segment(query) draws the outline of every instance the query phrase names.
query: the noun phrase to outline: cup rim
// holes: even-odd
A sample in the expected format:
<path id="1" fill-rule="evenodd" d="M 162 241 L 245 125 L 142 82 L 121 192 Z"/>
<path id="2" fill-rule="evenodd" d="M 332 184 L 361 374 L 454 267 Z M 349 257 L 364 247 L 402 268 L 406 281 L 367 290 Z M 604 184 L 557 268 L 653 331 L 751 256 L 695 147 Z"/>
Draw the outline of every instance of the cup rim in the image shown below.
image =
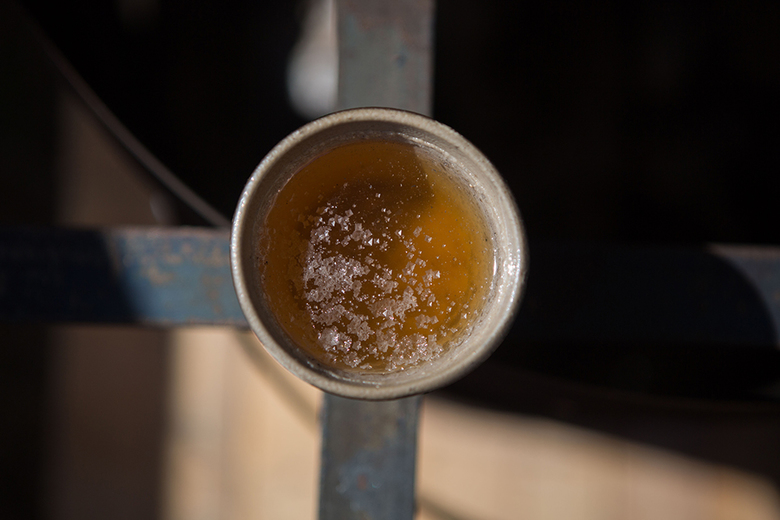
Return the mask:
<path id="1" fill-rule="evenodd" d="M 351 398 L 374 400 L 392 399 L 426 392 L 441 387 L 465 375 L 492 353 L 508 331 L 518 307 L 527 271 L 527 246 L 521 218 L 513 197 L 500 175 L 489 161 L 474 145 L 449 127 L 425 116 L 411 112 L 387 108 L 358 108 L 336 112 L 306 124 L 283 139 L 264 158 L 247 181 L 236 209 L 231 227 L 230 262 L 234 285 L 239 302 L 249 325 L 264 347 L 282 366 L 303 380 L 329 393 Z M 456 364 L 439 369 L 413 371 L 417 377 L 406 381 L 394 381 L 398 376 L 382 382 L 381 378 L 371 377 L 359 382 L 356 377 L 344 378 L 325 368 L 302 362 L 276 341 L 273 334 L 260 316 L 251 298 L 245 268 L 244 233 L 251 232 L 252 221 L 248 211 L 266 174 L 289 152 L 311 137 L 340 125 L 371 122 L 403 125 L 436 137 L 454 146 L 480 168 L 499 198 L 502 209 L 503 229 L 512 235 L 508 240 L 516 250 L 509 252 L 506 264 L 508 280 L 500 305 L 506 310 L 496 319 L 490 330 L 482 334 L 484 344 L 466 352 Z"/>

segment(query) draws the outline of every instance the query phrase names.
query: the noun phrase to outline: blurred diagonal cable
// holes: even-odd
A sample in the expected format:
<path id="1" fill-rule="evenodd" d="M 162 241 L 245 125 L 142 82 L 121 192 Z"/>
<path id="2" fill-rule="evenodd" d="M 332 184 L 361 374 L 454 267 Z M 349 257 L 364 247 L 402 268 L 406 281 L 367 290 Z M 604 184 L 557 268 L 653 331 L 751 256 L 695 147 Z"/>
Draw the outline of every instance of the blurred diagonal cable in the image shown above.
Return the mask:
<path id="1" fill-rule="evenodd" d="M 33 19 L 21 6 L 17 5 L 17 11 L 30 29 L 31 33 L 53 65 L 56 71 L 96 117 L 104 127 L 121 145 L 169 191 L 188 206 L 209 224 L 218 227 L 229 227 L 231 221 L 219 212 L 184 183 L 143 144 L 132 133 L 105 104 Z"/>

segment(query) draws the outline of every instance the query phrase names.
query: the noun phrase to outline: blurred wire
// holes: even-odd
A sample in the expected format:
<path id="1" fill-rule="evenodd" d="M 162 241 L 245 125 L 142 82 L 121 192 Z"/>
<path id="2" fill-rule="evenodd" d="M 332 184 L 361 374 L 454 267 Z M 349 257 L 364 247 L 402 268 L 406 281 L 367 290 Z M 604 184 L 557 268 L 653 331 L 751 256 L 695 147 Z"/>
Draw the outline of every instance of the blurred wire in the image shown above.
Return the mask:
<path id="1" fill-rule="evenodd" d="M 18 11 L 30 28 L 31 32 L 58 73 L 113 137 L 145 168 L 166 188 L 207 222 L 216 227 L 230 227 L 231 221 L 215 209 L 180 180 L 176 175 L 139 141 L 105 104 L 80 75 L 69 61 L 46 35 L 38 24 L 26 13 L 22 7 L 18 5 Z"/>

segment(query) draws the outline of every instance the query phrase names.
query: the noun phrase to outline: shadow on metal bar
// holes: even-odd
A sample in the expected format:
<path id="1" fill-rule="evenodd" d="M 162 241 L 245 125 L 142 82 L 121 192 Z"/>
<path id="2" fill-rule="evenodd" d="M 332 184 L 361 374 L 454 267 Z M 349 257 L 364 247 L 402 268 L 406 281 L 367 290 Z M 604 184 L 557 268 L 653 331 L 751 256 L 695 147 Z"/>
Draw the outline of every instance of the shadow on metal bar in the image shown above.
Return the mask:
<path id="1" fill-rule="evenodd" d="M 518 316 L 505 344 L 538 343 L 621 343 L 719 345 L 754 347 L 777 347 L 780 324 L 780 248 L 714 247 L 707 249 L 615 246 L 573 243 L 531 243 L 532 260 L 526 295 Z M 0 320 L 142 323 L 175 326 L 193 323 L 246 326 L 234 293 L 229 266 L 229 231 L 206 228 L 148 228 L 101 230 L 34 228 L 8 228 L 0 230 Z"/>
<path id="2" fill-rule="evenodd" d="M 531 271 L 521 313 L 509 337 L 519 341 L 576 342 L 584 340 L 597 343 L 626 341 L 712 344 L 777 345 L 780 319 L 780 274 L 778 267 L 780 248 L 761 248 L 715 247 L 703 250 L 688 248 L 669 248 L 568 243 L 533 244 L 531 252 Z"/>
<path id="3" fill-rule="evenodd" d="M 531 269 L 526 295 L 520 314 L 504 343 L 492 357 L 491 362 L 568 381 L 637 394 L 664 397 L 719 400 L 751 400 L 776 399 L 780 367 L 777 330 L 780 323 L 780 268 L 780 248 L 714 247 L 705 250 L 564 243 L 536 244 L 531 250 Z"/>
<path id="4" fill-rule="evenodd" d="M 247 326 L 234 292 L 229 266 L 229 231 L 191 228 L 145 228 L 112 230 L 32 229 L 0 229 L 0 318 L 7 321 L 50 322 L 125 323 L 155 326 L 177 326 L 193 324 Z"/>

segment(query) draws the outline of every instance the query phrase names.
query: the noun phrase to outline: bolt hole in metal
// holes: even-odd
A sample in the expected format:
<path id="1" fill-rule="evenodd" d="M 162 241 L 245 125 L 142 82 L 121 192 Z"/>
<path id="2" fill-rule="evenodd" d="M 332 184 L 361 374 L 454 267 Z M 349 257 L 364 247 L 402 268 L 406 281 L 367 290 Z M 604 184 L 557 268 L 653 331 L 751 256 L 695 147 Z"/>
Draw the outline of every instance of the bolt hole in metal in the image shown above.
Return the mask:
<path id="1" fill-rule="evenodd" d="M 527 266 L 526 244 L 521 218 L 507 187 L 489 161 L 463 137 L 440 123 L 410 112 L 381 108 L 363 108 L 338 112 L 309 123 L 283 140 L 265 157 L 246 184 L 234 217 L 231 238 L 231 266 L 238 299 L 251 327 L 271 355 L 295 375 L 325 391 L 344 397 L 373 400 L 392 399 L 427 392 L 460 378 L 487 357 L 503 338 L 519 303 Z M 474 258 L 437 269 L 413 253 L 436 241 L 429 234 L 448 234 L 472 243 L 465 235 L 466 221 L 450 215 L 453 202 L 446 202 L 437 228 L 427 234 L 424 225 L 392 230 L 398 237 L 363 227 L 351 208 L 372 208 L 389 223 L 394 217 L 388 206 L 365 206 L 363 191 L 354 191 L 356 185 L 374 186 L 358 172 L 364 163 L 383 160 L 364 149 L 367 143 L 426 158 L 420 173 L 432 187 L 452 184 L 452 201 L 461 198 L 484 226 L 485 242 L 472 248 L 486 258 L 487 282 L 482 293 L 461 304 L 463 320 L 445 312 L 456 307 L 454 301 L 447 306 L 436 298 L 435 287 L 446 287 L 447 278 L 462 277 L 459 287 L 477 294 L 461 274 L 473 268 Z M 308 167 L 343 155 L 344 193 L 360 194 L 360 207 L 339 195 L 333 199 L 342 204 L 338 212 L 330 202 L 322 201 L 321 174 L 302 180 Z M 393 182 L 384 193 L 376 192 L 377 200 L 399 199 L 397 209 L 419 204 L 413 217 L 425 222 L 427 209 L 420 194 L 422 188 L 392 173 Z M 278 206 L 305 196 L 311 197 L 314 210 L 274 235 Z M 275 294 L 296 286 L 309 300 L 300 299 L 300 317 L 287 318 Z M 347 247 L 351 239 L 353 251 L 361 251 L 360 263 L 330 249 L 319 251 L 312 244 Z M 272 269 L 275 247 L 299 233 L 303 246 L 294 244 L 276 255 L 288 261 Z M 378 268 L 373 257 L 396 257 L 397 269 Z M 346 301 L 354 297 L 367 312 L 361 314 Z M 438 315 L 425 314 L 426 306 L 445 309 Z M 294 183 L 303 185 L 299 195 L 289 191 Z M 431 192 L 431 206 L 443 192 Z M 323 300 L 332 304 L 329 308 L 319 306 Z M 380 367 L 378 359 L 391 359 Z M 442 261 L 438 255 L 427 261 Z"/>

